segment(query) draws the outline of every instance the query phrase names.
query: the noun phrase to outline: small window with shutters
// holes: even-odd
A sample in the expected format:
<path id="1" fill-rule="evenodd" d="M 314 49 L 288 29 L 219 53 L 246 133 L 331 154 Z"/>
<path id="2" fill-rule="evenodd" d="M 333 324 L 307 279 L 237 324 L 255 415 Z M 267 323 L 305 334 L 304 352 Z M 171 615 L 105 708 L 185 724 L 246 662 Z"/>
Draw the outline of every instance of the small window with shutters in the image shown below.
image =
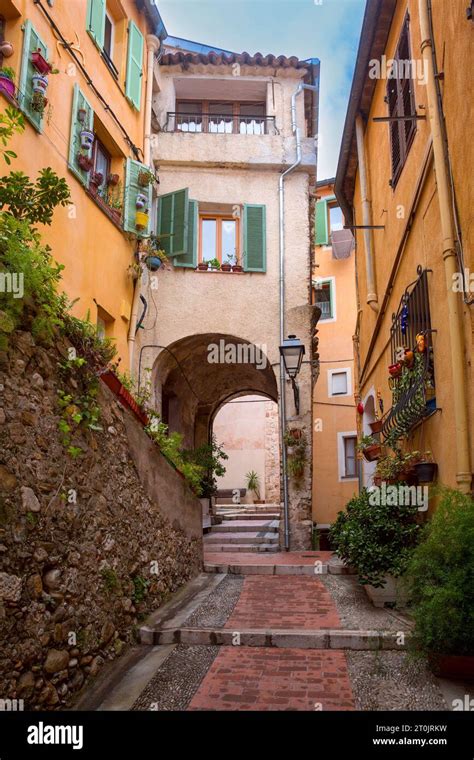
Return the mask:
<path id="1" fill-rule="evenodd" d="M 411 55 L 409 33 L 409 16 L 407 15 L 404 21 L 400 38 L 394 57 L 392 76 L 388 79 L 386 100 L 390 117 L 406 117 L 416 114 L 416 108 L 414 94 L 414 83 L 412 75 Z M 411 119 L 399 119 L 389 122 L 392 172 L 391 186 L 395 187 L 401 174 L 404 165 L 416 131 L 416 118 Z"/>

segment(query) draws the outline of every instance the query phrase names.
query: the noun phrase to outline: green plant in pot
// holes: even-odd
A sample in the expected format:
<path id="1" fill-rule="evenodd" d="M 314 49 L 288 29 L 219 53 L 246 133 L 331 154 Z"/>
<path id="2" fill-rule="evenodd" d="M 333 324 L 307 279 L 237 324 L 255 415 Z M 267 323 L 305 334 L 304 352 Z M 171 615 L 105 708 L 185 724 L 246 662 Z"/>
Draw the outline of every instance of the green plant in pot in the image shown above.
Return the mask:
<path id="1" fill-rule="evenodd" d="M 406 573 L 405 583 L 413 616 L 415 621 L 413 644 L 417 651 L 428 658 L 435 672 L 445 677 L 474 680 L 474 498 L 455 489 L 440 488 L 436 490 L 441 496 L 437 509 L 423 530 L 423 539 L 412 554 Z"/>
<path id="2" fill-rule="evenodd" d="M 284 442 L 287 448 L 288 457 L 287 461 L 288 471 L 293 480 L 299 482 L 303 476 L 307 458 L 307 439 L 303 430 L 293 430 L 287 429 L 284 436 Z"/>
<path id="3" fill-rule="evenodd" d="M 214 258 L 210 260 L 209 259 L 208 263 L 211 270 L 215 271 L 219 271 L 221 267 L 221 265 L 218 259 Z"/>
<path id="4" fill-rule="evenodd" d="M 246 474 L 246 478 L 247 490 L 254 494 L 255 500 L 260 501 L 260 481 L 259 476 L 257 472 L 252 470 Z"/>
<path id="5" fill-rule="evenodd" d="M 438 465 L 433 462 L 433 457 L 431 451 L 427 451 L 422 453 L 416 451 L 417 459 L 414 463 L 413 466 L 417 479 L 419 483 L 430 483 L 434 481 L 437 475 Z"/>
<path id="6" fill-rule="evenodd" d="M 374 461 L 378 459 L 381 455 L 381 446 L 380 442 L 373 437 L 369 435 L 364 435 L 360 440 L 357 447 L 360 452 L 361 450 L 364 456 L 367 461 Z"/>
<path id="7" fill-rule="evenodd" d="M 385 503 L 388 499 L 374 499 L 368 489 L 364 489 L 350 500 L 345 511 L 340 512 L 330 531 L 331 545 L 335 547 L 339 557 L 357 570 L 359 581 L 367 590 L 370 597 L 374 589 L 387 590 L 388 585 L 395 586 L 394 580 L 404 574 L 420 535 L 420 526 L 417 521 L 417 506 L 401 504 L 394 505 Z M 390 599 L 384 597 L 381 605 L 396 602 L 396 592 Z M 379 606 L 377 601 L 373 602 Z"/>

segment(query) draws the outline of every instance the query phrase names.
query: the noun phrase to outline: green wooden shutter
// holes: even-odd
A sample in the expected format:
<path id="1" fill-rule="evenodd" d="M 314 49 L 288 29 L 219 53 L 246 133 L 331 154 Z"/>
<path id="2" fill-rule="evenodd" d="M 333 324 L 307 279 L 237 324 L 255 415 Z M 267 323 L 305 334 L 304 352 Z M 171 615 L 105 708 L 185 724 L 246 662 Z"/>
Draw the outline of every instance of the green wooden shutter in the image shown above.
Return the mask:
<path id="1" fill-rule="evenodd" d="M 88 184 L 89 173 L 82 170 L 77 162 L 77 157 L 80 151 L 81 145 L 81 141 L 80 134 L 83 129 L 93 130 L 94 114 L 92 107 L 76 83 L 73 90 L 73 99 L 72 106 L 68 158 L 68 167 L 81 182 L 84 186 Z M 86 115 L 83 121 L 79 121 L 78 114 L 81 109 L 86 110 Z"/>
<path id="2" fill-rule="evenodd" d="M 328 245 L 328 235 L 327 202 L 326 200 L 321 200 L 316 203 L 315 224 L 315 245 Z"/>
<path id="3" fill-rule="evenodd" d="M 144 40 L 143 35 L 133 21 L 130 20 L 128 30 L 128 46 L 127 63 L 125 92 L 128 99 L 137 110 L 140 110 L 142 82 L 142 72 L 143 60 Z"/>
<path id="4" fill-rule="evenodd" d="M 18 98 L 20 107 L 28 119 L 39 132 L 41 132 L 42 122 L 42 115 L 31 108 L 33 92 L 32 76 L 38 73 L 32 63 L 30 54 L 39 48 L 44 57 L 48 59 L 48 50 L 46 45 L 42 41 L 29 20 L 24 23 L 24 35 Z"/>
<path id="5" fill-rule="evenodd" d="M 86 27 L 88 32 L 97 46 L 102 49 L 104 44 L 105 32 L 106 0 L 88 0 L 87 15 L 87 25 Z"/>
<path id="6" fill-rule="evenodd" d="M 163 248 L 168 257 L 184 255 L 188 252 L 188 228 L 190 205 L 188 195 L 188 188 L 167 194 L 159 197 L 157 235 Z"/>
<path id="7" fill-rule="evenodd" d="M 245 204 L 243 218 L 244 222 L 244 269 L 247 271 L 262 272 L 266 271 L 266 205 Z"/>
<path id="8" fill-rule="evenodd" d="M 151 224 L 150 220 L 152 197 L 152 187 L 150 183 L 147 187 L 142 187 L 138 182 L 138 176 L 140 171 L 151 171 L 148 167 L 137 161 L 128 158 L 126 162 L 125 173 L 123 226 L 125 231 L 138 234 L 135 222 L 135 218 L 137 210 L 136 201 L 138 194 L 148 195 L 148 205 L 147 207 L 149 216 L 148 229 L 140 232 L 140 236 L 145 237 L 151 235 Z"/>
<path id="9" fill-rule="evenodd" d="M 188 240 L 186 253 L 175 256 L 173 260 L 174 266 L 179 267 L 183 267 L 196 268 L 197 264 L 197 245 L 198 223 L 198 205 L 197 201 L 189 200 L 188 233 Z"/>

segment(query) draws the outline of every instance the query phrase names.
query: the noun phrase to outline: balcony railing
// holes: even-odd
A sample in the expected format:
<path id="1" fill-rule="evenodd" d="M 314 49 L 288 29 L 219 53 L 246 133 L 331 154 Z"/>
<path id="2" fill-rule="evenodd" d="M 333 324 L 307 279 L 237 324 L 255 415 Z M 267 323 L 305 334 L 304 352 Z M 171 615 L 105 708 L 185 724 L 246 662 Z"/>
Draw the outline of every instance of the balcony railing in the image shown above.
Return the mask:
<path id="1" fill-rule="evenodd" d="M 168 112 L 164 131 L 173 132 L 221 134 L 264 135 L 268 134 L 275 135 L 280 134 L 275 124 L 275 116 L 250 115 L 246 116 L 226 114 L 204 114 Z"/>
<path id="2" fill-rule="evenodd" d="M 323 301 L 321 302 L 316 302 L 316 306 L 321 310 L 321 315 L 320 319 L 328 319 L 332 317 L 332 314 L 331 305 L 330 301 Z"/>

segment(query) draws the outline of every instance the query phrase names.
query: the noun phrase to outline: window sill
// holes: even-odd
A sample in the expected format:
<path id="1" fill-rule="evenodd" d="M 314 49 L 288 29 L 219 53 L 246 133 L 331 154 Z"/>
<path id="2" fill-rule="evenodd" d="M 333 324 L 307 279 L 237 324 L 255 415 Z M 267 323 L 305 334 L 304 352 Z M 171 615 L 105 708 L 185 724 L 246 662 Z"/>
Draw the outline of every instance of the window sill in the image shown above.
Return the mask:
<path id="1" fill-rule="evenodd" d="M 212 269 L 205 270 L 201 270 L 196 268 L 194 271 L 202 274 L 235 275 L 239 275 L 250 274 L 250 272 L 244 272 L 246 271 L 238 272 L 227 271 L 217 270 L 210 270 Z"/>
<path id="2" fill-rule="evenodd" d="M 121 232 L 123 231 L 122 222 L 122 217 L 119 219 L 118 215 L 114 214 L 113 210 L 97 195 L 97 193 L 86 186 L 85 189 L 86 193 L 96 204 L 109 219 Z"/>

